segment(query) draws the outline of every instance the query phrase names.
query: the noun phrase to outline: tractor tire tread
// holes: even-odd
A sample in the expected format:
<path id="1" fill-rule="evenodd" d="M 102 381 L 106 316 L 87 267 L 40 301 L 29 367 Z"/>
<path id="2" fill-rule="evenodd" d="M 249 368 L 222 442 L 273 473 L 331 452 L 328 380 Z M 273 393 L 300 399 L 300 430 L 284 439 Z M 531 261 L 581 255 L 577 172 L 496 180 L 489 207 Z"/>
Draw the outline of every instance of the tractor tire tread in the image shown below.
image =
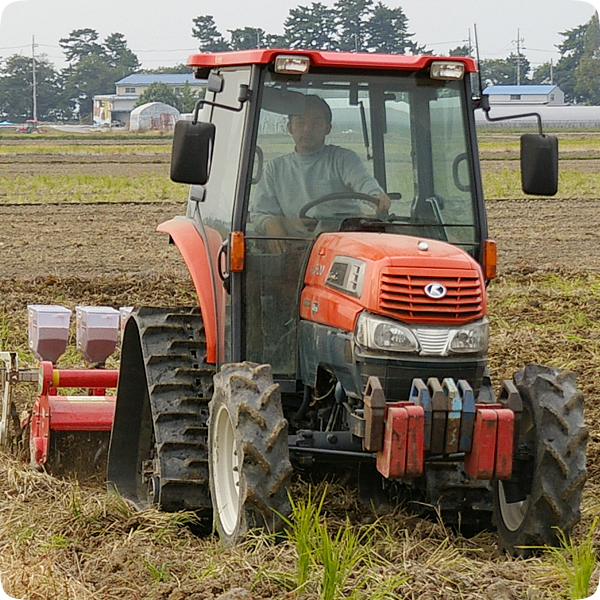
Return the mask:
<path id="1" fill-rule="evenodd" d="M 247 531 L 253 529 L 265 529 L 272 532 L 281 531 L 291 510 L 288 493 L 293 469 L 289 459 L 287 440 L 288 423 L 283 415 L 278 386 L 273 384 L 270 366 L 245 362 L 226 365 L 215 377 L 215 391 L 211 405 L 211 415 L 215 412 L 217 403 L 225 402 L 232 419 L 238 446 L 241 451 L 240 469 L 242 474 L 240 478 L 240 513 L 236 530 L 230 535 L 224 534 L 217 517 L 215 521 L 219 532 L 226 543 L 235 543 L 241 540 Z"/>

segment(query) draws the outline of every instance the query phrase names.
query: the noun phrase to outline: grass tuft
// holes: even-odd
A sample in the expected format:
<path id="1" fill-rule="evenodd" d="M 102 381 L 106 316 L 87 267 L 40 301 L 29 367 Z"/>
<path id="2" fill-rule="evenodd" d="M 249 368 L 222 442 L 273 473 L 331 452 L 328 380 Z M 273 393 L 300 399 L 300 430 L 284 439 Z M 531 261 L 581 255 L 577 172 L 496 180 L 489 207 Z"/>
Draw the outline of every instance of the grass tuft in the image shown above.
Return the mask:
<path id="1" fill-rule="evenodd" d="M 561 578 L 567 582 L 566 597 L 572 600 L 579 600 L 586 599 L 591 595 L 590 591 L 591 579 L 596 568 L 598 559 L 596 550 L 594 546 L 593 537 L 599 517 L 595 517 L 585 537 L 577 543 L 571 536 L 567 536 L 560 530 L 558 534 L 560 544 L 559 548 L 547 547 L 546 549 Z"/>

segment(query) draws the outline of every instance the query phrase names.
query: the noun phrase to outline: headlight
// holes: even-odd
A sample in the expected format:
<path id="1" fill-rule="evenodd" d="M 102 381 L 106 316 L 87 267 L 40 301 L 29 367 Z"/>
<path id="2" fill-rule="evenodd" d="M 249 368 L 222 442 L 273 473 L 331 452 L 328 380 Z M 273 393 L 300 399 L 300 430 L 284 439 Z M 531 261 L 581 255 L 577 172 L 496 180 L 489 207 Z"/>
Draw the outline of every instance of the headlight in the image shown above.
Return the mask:
<path id="1" fill-rule="evenodd" d="M 406 327 L 395 321 L 379 317 L 363 312 L 358 317 L 356 328 L 356 341 L 360 346 L 374 350 L 380 350 L 394 352 L 416 352 L 420 349 L 418 343 L 412 332 Z"/>
<path id="2" fill-rule="evenodd" d="M 489 321 L 485 318 L 476 323 L 454 330 L 450 343 L 449 348 L 450 353 L 485 353 L 488 348 L 489 326 Z"/>

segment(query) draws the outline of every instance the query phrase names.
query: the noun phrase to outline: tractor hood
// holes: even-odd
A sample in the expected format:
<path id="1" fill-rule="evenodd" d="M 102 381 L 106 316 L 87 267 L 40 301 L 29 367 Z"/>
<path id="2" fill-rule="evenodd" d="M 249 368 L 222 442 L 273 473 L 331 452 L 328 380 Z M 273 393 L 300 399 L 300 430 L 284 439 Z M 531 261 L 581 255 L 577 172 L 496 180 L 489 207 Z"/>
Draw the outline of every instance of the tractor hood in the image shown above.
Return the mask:
<path id="1" fill-rule="evenodd" d="M 315 242 L 308 262 L 302 295 L 300 313 L 302 318 L 342 328 L 348 331 L 353 330 L 358 314 L 364 310 L 394 318 L 408 323 L 457 325 L 482 318 L 486 313 L 485 283 L 480 265 L 466 252 L 446 242 L 409 236 L 364 232 L 323 233 Z"/>

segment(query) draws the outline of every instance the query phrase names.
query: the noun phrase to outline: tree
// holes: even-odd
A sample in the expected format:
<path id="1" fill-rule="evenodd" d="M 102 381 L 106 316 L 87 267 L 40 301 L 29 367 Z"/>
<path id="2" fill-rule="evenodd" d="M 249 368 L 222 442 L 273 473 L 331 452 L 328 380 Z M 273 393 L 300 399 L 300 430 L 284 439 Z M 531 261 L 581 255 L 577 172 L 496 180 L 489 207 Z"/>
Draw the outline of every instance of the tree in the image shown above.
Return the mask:
<path id="1" fill-rule="evenodd" d="M 122 33 L 113 33 L 104 39 L 104 53 L 110 65 L 121 72 L 123 77 L 136 71 L 142 66 L 135 54 L 128 48 L 127 43 Z"/>
<path id="2" fill-rule="evenodd" d="M 530 69 L 530 64 L 526 57 L 522 54 L 518 56 L 512 52 L 507 59 L 490 59 L 481 61 L 480 68 L 483 81 L 488 85 L 516 85 L 519 81 L 523 84 Z"/>
<path id="3" fill-rule="evenodd" d="M 598 18 L 598 14 L 596 12 L 589 22 L 586 29 L 583 40 L 583 52 L 580 60 L 575 72 L 575 94 L 582 99 L 585 104 L 600 105 L 600 30 Z"/>
<path id="4" fill-rule="evenodd" d="M 390 8 L 379 1 L 372 11 L 370 18 L 363 26 L 364 45 L 369 51 L 393 54 L 401 54 L 416 53 L 420 50 L 410 38 L 415 34 L 408 33 L 408 20 L 401 8 Z"/>
<path id="5" fill-rule="evenodd" d="M 367 51 L 367 46 L 366 42 L 367 34 L 365 29 L 365 25 L 372 15 L 373 0 L 338 0 L 334 5 L 337 15 L 337 20 L 339 40 L 339 49 L 343 51 Z"/>
<path id="6" fill-rule="evenodd" d="M 289 44 L 287 39 L 285 35 L 271 34 L 265 34 L 263 44 L 265 48 L 288 48 Z"/>
<path id="7" fill-rule="evenodd" d="M 193 19 L 192 37 L 199 39 L 199 50 L 202 52 L 216 52 L 229 50 L 230 48 L 224 37 L 217 29 L 213 16 L 209 15 L 202 15 Z"/>
<path id="8" fill-rule="evenodd" d="M 98 55 L 104 55 L 104 50 L 102 46 L 98 41 L 99 37 L 98 32 L 92 29 L 86 28 L 72 31 L 67 38 L 60 38 L 59 43 L 65 55 L 67 62 L 74 63 L 91 54 Z"/>
<path id="9" fill-rule="evenodd" d="M 265 35 L 265 31 L 261 28 L 247 27 L 239 29 L 228 30 L 231 35 L 230 42 L 230 46 L 232 50 L 245 50 L 258 48 L 262 47 L 262 41 Z"/>
<path id="10" fill-rule="evenodd" d="M 66 95 L 73 111 L 81 117 L 91 114 L 93 106 L 93 96 L 97 95 L 113 93 L 116 81 L 136 71 L 140 65 L 136 55 L 129 49 L 123 35 L 119 33 L 113 33 L 106 37 L 103 43 L 98 43 L 99 35 L 94 29 L 82 29 L 72 31 L 68 38 L 64 38 L 59 41 L 69 65 L 62 73 L 64 78 Z"/>
<path id="11" fill-rule="evenodd" d="M 0 70 L 0 113 L 4 119 L 16 122 L 20 122 L 33 118 L 33 79 L 32 75 L 33 67 L 31 58 L 16 54 L 5 59 Z M 60 74 L 43 54 L 35 59 L 36 76 L 36 86 L 37 116 L 39 120 L 67 119 L 69 115 L 67 107 L 62 101 L 62 83 Z"/>
<path id="12" fill-rule="evenodd" d="M 74 65 L 63 72 L 65 79 L 65 89 L 74 111 L 81 118 L 91 115 L 93 107 L 93 96 L 98 95 L 113 93 L 116 81 L 121 78 L 116 69 L 106 62 L 106 57 L 95 54 L 91 54 L 82 58 Z"/>
<path id="13" fill-rule="evenodd" d="M 555 81 L 565 93 L 565 100 L 577 103 L 585 100 L 577 94 L 575 90 L 576 84 L 576 70 L 583 55 L 584 51 L 584 38 L 588 23 L 559 34 L 565 38 L 558 46 L 561 56 L 554 70 Z"/>
<path id="14" fill-rule="evenodd" d="M 553 83 L 555 83 L 554 79 L 554 75 L 555 67 L 551 62 L 547 62 L 538 66 L 533 73 L 532 80 L 533 83 L 543 85 Z"/>
<path id="15" fill-rule="evenodd" d="M 449 56 L 463 56 L 467 57 L 472 56 L 472 49 L 468 44 L 464 44 L 466 45 L 459 46 L 449 51 Z"/>
<path id="16" fill-rule="evenodd" d="M 161 82 L 155 82 L 150 85 L 140 96 L 135 106 L 139 106 L 151 102 L 161 102 L 177 108 L 178 99 L 173 87 Z"/>
<path id="17" fill-rule="evenodd" d="M 313 49 L 338 50 L 337 35 L 336 10 L 330 9 L 320 2 L 314 2 L 309 6 L 300 6 L 289 11 L 289 15 L 284 23 L 284 36 L 291 49 Z"/>
<path id="18" fill-rule="evenodd" d="M 136 103 L 135 107 L 151 102 L 161 102 L 177 108 L 181 113 L 192 113 L 200 95 L 192 90 L 191 86 L 186 82 L 181 91 L 177 91 L 171 86 L 165 83 L 159 82 L 155 82 L 150 85 L 141 95 Z"/>
<path id="19" fill-rule="evenodd" d="M 178 64 L 170 67 L 160 67 L 153 69 L 146 69 L 143 71 L 147 73 L 166 74 L 189 74 L 193 71 L 190 67 L 183 63 Z"/>
<path id="20" fill-rule="evenodd" d="M 176 92 L 177 100 L 176 106 L 180 112 L 185 113 L 192 113 L 198 100 L 199 100 L 202 94 L 195 93 L 187 81 L 180 92 Z"/>

